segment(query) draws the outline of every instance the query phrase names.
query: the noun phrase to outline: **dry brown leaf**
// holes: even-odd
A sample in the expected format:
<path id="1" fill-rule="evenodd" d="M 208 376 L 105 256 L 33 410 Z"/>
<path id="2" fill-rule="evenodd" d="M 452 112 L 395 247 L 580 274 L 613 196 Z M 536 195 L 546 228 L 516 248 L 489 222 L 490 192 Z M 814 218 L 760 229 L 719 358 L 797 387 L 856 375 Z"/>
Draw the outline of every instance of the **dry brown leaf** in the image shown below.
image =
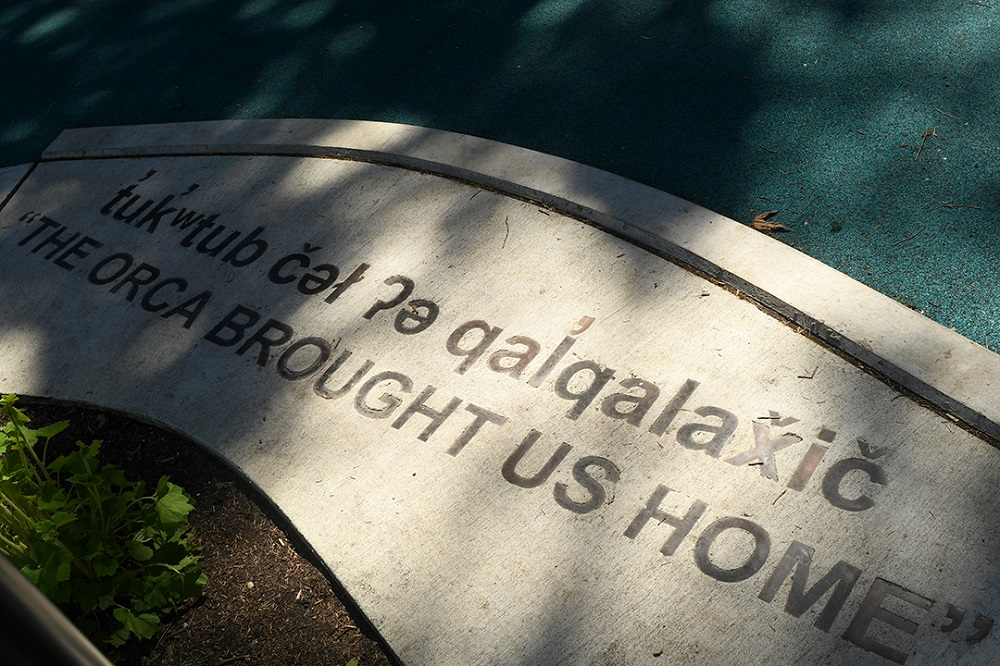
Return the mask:
<path id="1" fill-rule="evenodd" d="M 778 209 L 761 213 L 754 218 L 751 223 L 751 227 L 756 230 L 763 232 L 789 231 L 788 227 L 776 222 L 767 221 L 779 212 Z"/>

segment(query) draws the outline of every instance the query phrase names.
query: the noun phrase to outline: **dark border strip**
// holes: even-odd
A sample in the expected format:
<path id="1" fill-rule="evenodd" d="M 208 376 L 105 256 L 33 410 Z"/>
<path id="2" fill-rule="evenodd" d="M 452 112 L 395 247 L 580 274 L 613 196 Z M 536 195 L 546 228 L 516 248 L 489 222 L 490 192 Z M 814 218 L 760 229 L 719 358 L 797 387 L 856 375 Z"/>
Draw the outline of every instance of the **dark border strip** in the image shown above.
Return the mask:
<path id="1" fill-rule="evenodd" d="M 16 193 L 34 171 L 41 162 L 33 162 L 29 167 L 16 184 L 6 195 L 0 203 L 0 212 L 4 211 L 3 210 Z M 18 168 L 18 166 L 6 167 L 9 168 Z"/>
<path id="2" fill-rule="evenodd" d="M 473 170 L 439 162 L 382 151 L 301 144 L 290 145 L 262 144 L 205 145 L 204 151 L 192 150 L 192 146 L 136 147 L 72 151 L 43 157 L 41 162 L 176 157 L 220 157 L 235 156 L 290 157 L 355 161 L 410 170 L 446 178 L 532 203 L 572 218 L 634 244 L 747 297 L 768 313 L 815 339 L 864 369 L 896 390 L 919 398 L 947 418 L 955 421 L 996 448 L 1000 449 L 1000 425 L 958 399 L 954 398 L 779 298 L 693 252 L 655 234 L 620 219 L 565 198 Z"/>

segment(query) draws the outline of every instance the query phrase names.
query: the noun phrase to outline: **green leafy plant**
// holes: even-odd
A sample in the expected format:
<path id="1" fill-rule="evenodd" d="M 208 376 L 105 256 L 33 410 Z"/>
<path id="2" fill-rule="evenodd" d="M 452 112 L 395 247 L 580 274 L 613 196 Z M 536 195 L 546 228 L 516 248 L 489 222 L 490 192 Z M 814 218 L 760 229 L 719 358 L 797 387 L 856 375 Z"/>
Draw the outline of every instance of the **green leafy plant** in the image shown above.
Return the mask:
<path id="1" fill-rule="evenodd" d="M 150 638 L 160 629 L 162 615 L 176 610 L 185 601 L 200 596 L 205 583 L 187 519 L 193 508 L 193 500 L 178 486 L 161 476 L 153 493 L 147 494 L 144 483 L 128 481 L 118 467 L 98 463 L 101 441 L 77 442 L 74 451 L 48 460 L 49 441 L 69 425 L 65 420 L 32 430 L 25 415 L 15 407 L 16 395 L 0 397 L 0 412 L 7 420 L 0 430 L 0 549 L 96 644 L 117 648 L 133 637 Z"/>

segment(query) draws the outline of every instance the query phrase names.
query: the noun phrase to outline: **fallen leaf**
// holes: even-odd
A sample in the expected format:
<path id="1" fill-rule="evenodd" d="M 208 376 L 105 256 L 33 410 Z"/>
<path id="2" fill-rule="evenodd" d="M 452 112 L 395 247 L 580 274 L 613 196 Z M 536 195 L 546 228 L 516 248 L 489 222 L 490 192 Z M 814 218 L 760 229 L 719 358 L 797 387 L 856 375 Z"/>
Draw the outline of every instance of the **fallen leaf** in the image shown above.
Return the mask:
<path id="1" fill-rule="evenodd" d="M 754 218 L 751 223 L 751 227 L 756 230 L 763 232 L 789 231 L 788 227 L 776 222 L 767 221 L 780 211 L 773 210 L 761 213 Z"/>

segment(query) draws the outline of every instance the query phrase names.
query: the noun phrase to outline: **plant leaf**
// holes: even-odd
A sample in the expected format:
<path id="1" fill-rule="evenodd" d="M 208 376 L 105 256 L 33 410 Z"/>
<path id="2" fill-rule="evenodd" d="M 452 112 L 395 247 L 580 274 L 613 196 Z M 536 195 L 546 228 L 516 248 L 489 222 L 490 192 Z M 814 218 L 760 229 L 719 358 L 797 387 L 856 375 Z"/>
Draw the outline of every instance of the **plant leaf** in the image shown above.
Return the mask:
<path id="1" fill-rule="evenodd" d="M 53 548 L 44 558 L 37 582 L 40 589 L 48 595 L 52 595 L 59 584 L 69 580 L 71 571 L 71 557 L 62 550 Z"/>
<path id="2" fill-rule="evenodd" d="M 152 556 L 154 551 L 146 545 L 135 540 L 130 540 L 128 543 L 128 548 L 129 552 L 134 559 L 141 562 L 148 561 Z"/>
<path id="3" fill-rule="evenodd" d="M 36 503 L 39 509 L 43 511 L 56 511 L 62 508 L 66 505 L 67 501 L 66 495 L 63 489 L 58 486 L 55 482 L 47 482 L 40 487 L 36 499 Z"/>
<path id="4" fill-rule="evenodd" d="M 111 557 L 103 555 L 94 558 L 93 563 L 94 572 L 101 577 L 105 577 L 113 575 L 119 569 L 119 564 L 117 560 Z"/>
<path id="5" fill-rule="evenodd" d="M 69 426 L 69 422 L 64 420 L 40 428 L 34 431 L 36 436 L 48 439 L 58 434 L 64 430 Z"/>
<path id="6" fill-rule="evenodd" d="M 159 618 L 155 615 L 147 613 L 143 613 L 137 616 L 128 609 L 120 607 L 114 610 L 114 617 L 120 621 L 125 629 L 130 633 L 144 639 L 152 637 L 158 631 L 160 624 Z"/>
<path id="7" fill-rule="evenodd" d="M 101 474 L 107 484 L 123 488 L 129 487 L 130 483 L 125 476 L 122 470 L 112 465 L 107 465 L 102 469 Z"/>
<path id="8" fill-rule="evenodd" d="M 193 505 L 180 487 L 167 481 L 165 477 L 161 477 L 156 494 L 156 507 L 158 516 L 162 523 L 171 526 L 182 523 L 193 509 Z"/>

